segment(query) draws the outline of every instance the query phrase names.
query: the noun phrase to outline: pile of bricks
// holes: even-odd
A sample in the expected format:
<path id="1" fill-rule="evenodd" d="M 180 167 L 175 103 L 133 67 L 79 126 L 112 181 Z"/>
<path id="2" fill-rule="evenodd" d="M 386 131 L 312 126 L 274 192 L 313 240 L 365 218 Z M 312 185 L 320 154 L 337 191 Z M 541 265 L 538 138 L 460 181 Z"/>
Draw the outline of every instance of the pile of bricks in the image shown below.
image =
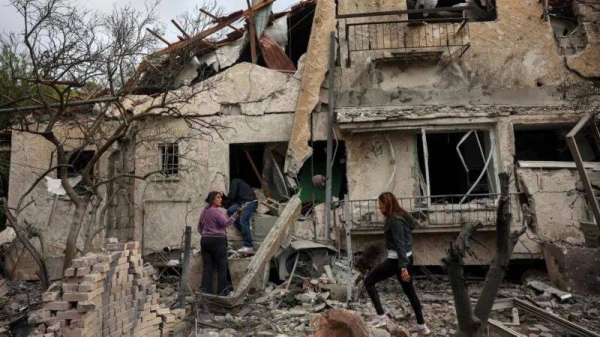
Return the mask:
<path id="1" fill-rule="evenodd" d="M 144 336 L 170 336 L 173 330 L 181 321 L 185 315 L 185 309 L 170 309 L 160 305 L 158 300 L 160 296 L 152 277 L 155 272 L 152 266 L 143 263 L 138 242 L 118 243 L 116 239 L 108 239 L 106 246 L 107 253 L 101 254 L 90 254 L 73 260 L 70 268 L 66 269 L 62 284 L 56 284 L 42 295 L 43 305 L 41 309 L 30 315 L 29 322 L 38 326 L 32 336 L 54 337 L 63 336 L 67 337 Z"/>

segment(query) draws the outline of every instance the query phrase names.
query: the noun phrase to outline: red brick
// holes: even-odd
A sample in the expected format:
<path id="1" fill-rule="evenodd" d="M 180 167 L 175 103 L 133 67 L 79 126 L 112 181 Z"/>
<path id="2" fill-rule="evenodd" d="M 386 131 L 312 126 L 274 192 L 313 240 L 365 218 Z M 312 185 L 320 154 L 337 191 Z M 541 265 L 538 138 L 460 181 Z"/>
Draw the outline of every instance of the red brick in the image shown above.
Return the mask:
<path id="1" fill-rule="evenodd" d="M 42 301 L 45 302 L 49 302 L 57 300 L 60 294 L 60 292 L 46 292 L 42 294 Z"/>

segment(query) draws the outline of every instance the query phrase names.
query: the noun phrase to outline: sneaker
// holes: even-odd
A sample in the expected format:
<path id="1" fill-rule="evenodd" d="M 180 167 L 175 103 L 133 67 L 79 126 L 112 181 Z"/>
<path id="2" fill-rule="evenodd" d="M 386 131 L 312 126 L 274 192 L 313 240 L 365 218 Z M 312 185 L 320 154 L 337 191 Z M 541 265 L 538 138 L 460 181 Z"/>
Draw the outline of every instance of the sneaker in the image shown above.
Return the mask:
<path id="1" fill-rule="evenodd" d="M 246 255 L 254 255 L 256 253 L 253 247 L 243 247 L 237 251 L 238 253 Z"/>
<path id="2" fill-rule="evenodd" d="M 417 333 L 421 335 L 429 335 L 431 332 L 425 324 L 422 325 L 418 324 L 410 329 L 409 328 L 409 332 L 413 333 Z"/>
<path id="3" fill-rule="evenodd" d="M 385 314 L 381 315 L 378 315 L 374 316 L 368 324 L 369 326 L 374 327 L 379 327 L 385 325 L 388 319 L 388 316 Z"/>

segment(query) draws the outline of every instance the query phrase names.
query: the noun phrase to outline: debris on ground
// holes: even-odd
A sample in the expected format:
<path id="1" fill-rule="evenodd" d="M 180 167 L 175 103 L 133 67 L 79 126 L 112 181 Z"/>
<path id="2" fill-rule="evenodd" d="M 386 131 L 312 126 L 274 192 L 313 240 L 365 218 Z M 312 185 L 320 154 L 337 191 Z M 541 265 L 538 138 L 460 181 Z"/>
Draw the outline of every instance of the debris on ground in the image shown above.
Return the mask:
<path id="1" fill-rule="evenodd" d="M 333 294 L 327 286 L 339 285 L 336 273 L 340 270 L 332 266 L 333 281 L 326 273 L 317 279 L 307 279 L 294 283 L 287 289 L 287 281 L 279 285 L 271 284 L 261 293 L 248 297 L 243 305 L 234 309 L 216 308 L 207 303 L 203 303 L 204 319 L 208 310 L 212 316 L 212 322 L 219 325 L 220 329 L 209 327 L 205 324 L 198 327 L 198 336 L 273 336 L 286 337 L 315 336 L 355 336 L 344 332 L 351 331 L 358 336 L 386 336 L 409 336 L 407 329 L 416 324 L 413 311 L 398 282 L 393 278 L 378 284 L 382 303 L 390 319 L 387 324 L 377 329 L 370 329 L 365 325 L 376 313 L 365 291 L 360 286 L 354 287 L 361 290 L 357 300 L 349 304 L 345 300 L 345 284 L 341 300 L 334 299 Z M 533 301 L 542 308 L 591 331 L 600 331 L 600 295 L 584 298 L 576 295 L 561 302 L 548 292 L 541 294 L 526 284 L 533 280 L 529 279 L 523 284 L 505 282 L 498 293 L 497 302 L 516 298 L 526 301 Z M 453 298 L 450 286 L 443 276 L 437 277 L 429 276 L 415 276 L 415 285 L 423 306 L 426 321 L 434 336 L 453 336 L 457 330 L 457 326 Z M 492 318 L 525 335 L 550 336 L 545 329 L 558 329 L 554 325 L 534 317 L 519 309 L 517 318 L 513 309 L 508 308 L 492 312 Z M 478 298 L 484 281 L 480 278 L 468 279 L 470 297 L 474 299 Z M 537 282 L 548 284 L 548 280 L 544 278 Z M 520 327 L 512 325 L 518 319 Z"/>

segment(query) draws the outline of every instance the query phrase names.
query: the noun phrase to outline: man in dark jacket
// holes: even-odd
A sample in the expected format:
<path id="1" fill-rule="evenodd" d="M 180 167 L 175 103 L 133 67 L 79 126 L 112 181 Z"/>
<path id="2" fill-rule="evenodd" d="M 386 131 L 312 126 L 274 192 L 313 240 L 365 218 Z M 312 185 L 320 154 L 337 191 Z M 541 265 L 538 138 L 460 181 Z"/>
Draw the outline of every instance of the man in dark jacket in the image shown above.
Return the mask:
<path id="1" fill-rule="evenodd" d="M 255 253 L 250 225 L 250 221 L 254 212 L 257 210 L 258 202 L 255 193 L 251 186 L 241 179 L 233 179 L 231 183 L 228 199 L 229 198 L 230 205 L 228 209 L 228 214 L 234 214 L 241 206 L 243 209 L 239 218 L 243 240 L 243 247 L 237 252 L 250 255 Z"/>

